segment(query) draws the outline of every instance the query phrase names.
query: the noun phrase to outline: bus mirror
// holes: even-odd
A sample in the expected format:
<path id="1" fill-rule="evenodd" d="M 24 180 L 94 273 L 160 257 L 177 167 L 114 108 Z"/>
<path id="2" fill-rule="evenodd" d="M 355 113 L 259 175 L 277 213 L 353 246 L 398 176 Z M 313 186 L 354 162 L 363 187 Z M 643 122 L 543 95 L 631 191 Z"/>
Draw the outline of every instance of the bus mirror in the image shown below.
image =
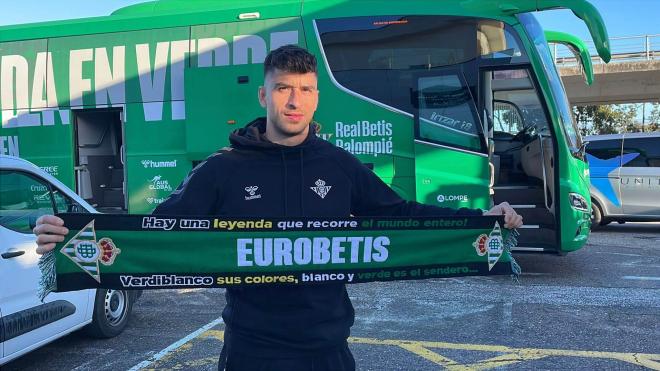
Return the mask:
<path id="1" fill-rule="evenodd" d="M 582 40 L 570 34 L 556 31 L 545 31 L 545 36 L 548 43 L 553 43 L 565 45 L 573 54 L 582 67 L 582 71 L 587 85 L 592 85 L 594 78 L 594 73 L 590 54 L 586 45 Z"/>
<path id="2" fill-rule="evenodd" d="M 581 159 L 585 159 L 586 153 L 586 148 L 589 143 L 588 141 L 583 141 L 580 147 L 574 152 L 573 153 L 574 156 Z"/>
<path id="3" fill-rule="evenodd" d="M 570 9 L 575 15 L 584 21 L 588 28 L 600 57 L 607 64 L 611 58 L 611 54 L 607 29 L 601 15 L 595 7 L 586 0 L 538 0 L 537 11 L 547 10 L 551 9 L 562 8 Z"/>

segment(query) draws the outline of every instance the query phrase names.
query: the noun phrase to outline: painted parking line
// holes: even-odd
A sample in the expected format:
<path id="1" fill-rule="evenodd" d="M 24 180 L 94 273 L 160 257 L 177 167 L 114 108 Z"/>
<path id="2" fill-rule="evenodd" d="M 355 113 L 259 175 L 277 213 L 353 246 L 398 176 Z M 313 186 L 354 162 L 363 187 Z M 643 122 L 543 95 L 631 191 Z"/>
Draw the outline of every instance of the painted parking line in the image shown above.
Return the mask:
<path id="1" fill-rule="evenodd" d="M 621 278 L 628 280 L 633 280 L 652 281 L 660 281 L 660 277 L 648 276 L 624 276 Z"/>
<path id="2" fill-rule="evenodd" d="M 154 363 L 160 360 L 166 356 L 170 353 L 175 352 L 187 343 L 208 331 L 212 328 L 218 325 L 223 323 L 222 317 L 220 317 L 191 333 L 179 340 L 173 343 L 164 349 L 154 355 L 148 359 L 132 367 L 129 371 L 136 371 L 141 370 L 148 367 Z"/>
<path id="3" fill-rule="evenodd" d="M 369 338 L 362 338 L 350 337 L 348 343 L 375 345 L 398 346 L 449 370 L 485 370 L 526 361 L 534 360 L 552 356 L 587 358 L 596 358 L 622 361 L 654 370 L 660 370 L 660 354 L 630 353 L 571 350 L 535 348 L 514 348 L 505 346 L 422 341 L 392 340 L 384 340 Z M 443 349 L 505 353 L 505 354 L 485 359 L 469 364 L 462 364 L 439 354 L 431 349 Z"/>
<path id="4" fill-rule="evenodd" d="M 451 371 L 484 370 L 541 359 L 548 357 L 564 357 L 587 358 L 620 361 L 654 370 L 660 370 L 660 354 L 609 352 L 562 349 L 536 348 L 517 348 L 505 346 L 441 342 L 350 337 L 348 343 L 381 346 L 395 346 L 406 350 L 435 364 Z M 222 342 L 224 337 L 224 331 L 212 328 L 223 323 L 220 317 L 169 346 L 147 360 L 133 367 L 130 371 L 157 367 L 158 361 L 165 361 L 165 356 L 170 359 L 176 354 L 190 350 L 194 345 L 194 339 L 212 339 Z M 464 364 L 441 354 L 442 350 L 480 351 L 490 353 L 496 352 L 502 354 L 470 363 Z M 203 367 L 217 362 L 217 356 L 182 361 L 168 367 L 173 370 Z"/>
<path id="5" fill-rule="evenodd" d="M 625 256 L 641 258 L 645 258 L 646 256 L 642 254 L 621 253 L 615 252 L 601 251 L 597 251 L 596 254 L 605 254 L 610 255 Z"/>

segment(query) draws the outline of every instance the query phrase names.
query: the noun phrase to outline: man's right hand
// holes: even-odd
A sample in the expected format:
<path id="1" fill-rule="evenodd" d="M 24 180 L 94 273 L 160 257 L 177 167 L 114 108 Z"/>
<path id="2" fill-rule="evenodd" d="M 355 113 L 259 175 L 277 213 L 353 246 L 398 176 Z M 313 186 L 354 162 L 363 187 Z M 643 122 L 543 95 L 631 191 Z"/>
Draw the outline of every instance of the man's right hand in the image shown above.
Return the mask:
<path id="1" fill-rule="evenodd" d="M 62 242 L 69 231 L 64 225 L 64 221 L 60 218 L 52 215 L 43 215 L 36 220 L 36 227 L 32 230 L 37 237 L 37 247 L 36 252 L 41 255 L 45 254 L 45 253 L 54 249 L 56 243 Z"/>

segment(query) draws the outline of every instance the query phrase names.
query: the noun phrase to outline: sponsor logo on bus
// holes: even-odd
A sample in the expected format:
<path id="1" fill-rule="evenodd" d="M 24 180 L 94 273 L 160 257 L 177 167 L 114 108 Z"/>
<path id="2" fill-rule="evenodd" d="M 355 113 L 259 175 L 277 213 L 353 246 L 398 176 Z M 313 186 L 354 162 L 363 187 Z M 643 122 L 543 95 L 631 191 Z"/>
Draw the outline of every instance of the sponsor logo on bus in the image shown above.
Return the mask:
<path id="1" fill-rule="evenodd" d="M 151 204 L 155 204 L 156 205 L 160 204 L 165 201 L 165 197 L 161 198 L 147 197 L 149 198 L 146 198 L 147 203 L 151 205 Z"/>
<path id="2" fill-rule="evenodd" d="M 170 184 L 168 180 L 163 180 L 161 175 L 157 175 L 148 181 L 150 182 L 149 186 L 149 189 L 153 190 L 157 190 L 172 191 L 173 189 Z"/>
<path id="3" fill-rule="evenodd" d="M 146 160 L 142 160 L 141 163 L 142 164 L 144 168 L 176 168 L 177 166 L 177 160 L 169 161 L 160 161 Z"/>
<path id="4" fill-rule="evenodd" d="M 359 120 L 355 122 L 345 123 L 339 120 L 335 124 L 335 144 L 340 147 L 355 155 L 371 155 L 375 157 L 384 154 L 392 154 L 393 150 L 393 142 L 392 138 L 393 132 L 391 123 L 384 120 L 378 120 L 374 122 L 367 120 Z"/>
<path id="5" fill-rule="evenodd" d="M 59 176 L 59 166 L 55 165 L 53 166 L 40 166 L 40 168 L 51 175 L 56 177 Z"/>
<path id="6" fill-rule="evenodd" d="M 439 203 L 456 201 L 461 202 L 466 202 L 470 201 L 468 195 L 445 195 L 441 194 L 437 196 L 437 200 Z"/>

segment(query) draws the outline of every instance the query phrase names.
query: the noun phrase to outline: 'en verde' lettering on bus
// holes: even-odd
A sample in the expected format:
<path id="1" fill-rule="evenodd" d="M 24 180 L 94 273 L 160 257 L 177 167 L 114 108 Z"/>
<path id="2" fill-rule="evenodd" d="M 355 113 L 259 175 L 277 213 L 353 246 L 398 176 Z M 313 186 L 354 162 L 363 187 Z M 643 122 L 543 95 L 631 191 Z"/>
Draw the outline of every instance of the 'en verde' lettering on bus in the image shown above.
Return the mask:
<path id="1" fill-rule="evenodd" d="M 188 54 L 196 54 L 198 67 L 207 67 L 263 63 L 267 52 L 267 42 L 259 35 L 235 35 L 230 43 L 219 37 L 158 42 L 154 45 L 145 43 L 135 44 L 135 59 L 130 67 L 138 74 L 140 96 L 144 111 L 144 121 L 162 121 L 168 87 L 172 121 L 186 119 L 185 108 L 184 83 L 185 60 Z M 54 74 L 53 57 L 59 54 L 50 52 L 37 52 L 35 59 L 31 60 L 21 55 L 4 55 L 0 60 L 0 79 L 2 83 L 0 94 L 0 106 L 2 110 L 2 128 L 56 125 L 56 112 L 62 125 L 70 125 L 70 111 L 58 105 L 57 84 L 62 84 L 62 76 Z M 68 54 L 68 108 L 82 108 L 84 94 L 93 94 L 96 107 L 101 108 L 123 106 L 126 102 L 126 80 L 136 76 L 127 76 L 126 44 L 117 46 L 70 50 Z M 298 31 L 270 32 L 270 51 L 282 45 L 298 43 Z M 166 87 L 167 76 L 171 83 Z M 93 69 L 93 74 L 85 72 Z M 232 59 L 230 63 L 230 44 Z"/>

